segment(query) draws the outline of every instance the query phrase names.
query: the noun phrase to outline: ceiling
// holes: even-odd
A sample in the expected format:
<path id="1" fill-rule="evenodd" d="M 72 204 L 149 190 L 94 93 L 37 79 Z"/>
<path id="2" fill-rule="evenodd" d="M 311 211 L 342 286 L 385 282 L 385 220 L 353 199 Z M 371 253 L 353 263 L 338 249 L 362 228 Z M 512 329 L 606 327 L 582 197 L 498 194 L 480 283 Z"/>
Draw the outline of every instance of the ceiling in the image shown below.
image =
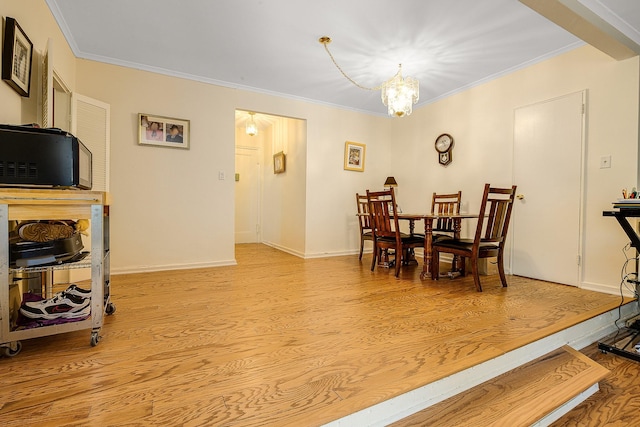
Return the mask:
<path id="1" fill-rule="evenodd" d="M 418 107 L 582 45 L 584 41 L 523 4 L 537 0 L 269 0 L 47 0 L 48 5 L 77 57 L 187 78 L 223 86 L 271 94 L 378 115 L 387 114 L 378 92 L 357 88 L 341 75 L 317 39 L 329 35 L 333 40 L 329 47 L 341 68 L 360 85 L 374 87 L 393 76 L 401 62 L 404 75 L 417 78 L 421 84 Z M 584 7 L 634 41 L 636 47 L 640 45 L 640 0 L 547 0 L 547 3 L 572 3 Z"/>

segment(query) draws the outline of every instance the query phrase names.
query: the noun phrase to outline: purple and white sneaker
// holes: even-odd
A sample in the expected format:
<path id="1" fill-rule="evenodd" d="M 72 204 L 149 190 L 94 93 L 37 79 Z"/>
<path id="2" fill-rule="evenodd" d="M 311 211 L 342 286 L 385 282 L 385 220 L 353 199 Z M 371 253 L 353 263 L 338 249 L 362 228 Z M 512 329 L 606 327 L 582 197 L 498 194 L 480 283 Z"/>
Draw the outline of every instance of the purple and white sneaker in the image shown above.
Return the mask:
<path id="1" fill-rule="evenodd" d="M 90 315 L 90 299 L 87 299 L 63 292 L 51 298 L 36 302 L 24 302 L 20 308 L 20 313 L 29 318 L 34 319 L 43 319 L 50 320 L 63 318 L 64 319 L 79 319 Z"/>
<path id="2" fill-rule="evenodd" d="M 91 298 L 91 290 L 82 289 L 75 284 L 71 284 L 66 290 L 61 293 L 63 293 L 72 295 L 85 299 L 87 299 Z"/>

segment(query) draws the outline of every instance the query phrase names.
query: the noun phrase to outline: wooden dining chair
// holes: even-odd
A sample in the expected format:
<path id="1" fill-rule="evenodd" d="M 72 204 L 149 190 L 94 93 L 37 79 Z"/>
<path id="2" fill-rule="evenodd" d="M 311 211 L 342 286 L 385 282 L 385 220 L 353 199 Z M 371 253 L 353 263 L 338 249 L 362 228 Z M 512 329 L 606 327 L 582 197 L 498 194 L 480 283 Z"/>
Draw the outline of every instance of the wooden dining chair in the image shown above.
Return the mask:
<path id="1" fill-rule="evenodd" d="M 359 259 L 362 259 L 364 244 L 365 241 L 373 241 L 373 233 L 371 225 L 371 221 L 369 215 L 369 209 L 367 196 L 356 193 L 357 210 L 358 214 L 360 235 L 360 244 Z"/>
<path id="2" fill-rule="evenodd" d="M 453 194 L 437 194 L 434 192 L 432 197 L 431 214 L 459 214 L 460 210 L 461 196 L 461 190 Z M 442 239 L 454 237 L 454 220 L 451 218 L 437 218 L 433 226 L 433 231 L 432 238 L 434 242 Z"/>
<path id="3" fill-rule="evenodd" d="M 424 246 L 424 237 L 413 235 L 408 235 L 401 233 L 397 216 L 392 214 L 397 210 L 393 188 L 388 190 L 376 192 L 367 191 L 367 196 L 374 240 L 373 239 L 374 246 L 371 270 L 374 271 L 378 256 L 385 250 L 393 249 L 395 254 L 395 276 L 398 277 L 400 269 L 403 263 L 403 259 L 411 248 L 420 247 Z"/>
<path id="4" fill-rule="evenodd" d="M 432 247 L 433 261 L 432 278 L 437 280 L 439 276 L 439 253 L 444 252 L 463 257 L 462 268 L 462 275 L 465 275 L 464 258 L 469 258 L 475 285 L 478 292 L 483 292 L 479 276 L 478 259 L 496 256 L 499 274 L 503 287 L 507 287 L 507 283 L 504 268 L 504 247 L 517 186 L 513 184 L 512 188 L 496 188 L 486 184 L 484 188 L 475 235 L 473 239 L 445 239 L 435 242 Z"/>

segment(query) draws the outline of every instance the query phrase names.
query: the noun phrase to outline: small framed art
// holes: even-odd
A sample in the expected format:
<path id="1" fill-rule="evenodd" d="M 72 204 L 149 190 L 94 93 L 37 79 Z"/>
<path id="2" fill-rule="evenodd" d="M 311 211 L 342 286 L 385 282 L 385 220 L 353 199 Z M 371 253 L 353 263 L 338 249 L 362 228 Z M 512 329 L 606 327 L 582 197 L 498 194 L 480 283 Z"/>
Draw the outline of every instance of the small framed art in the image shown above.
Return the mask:
<path id="1" fill-rule="evenodd" d="M 189 149 L 190 143 L 190 120 L 172 118 L 141 113 L 138 116 L 139 137 L 138 141 L 139 145 L 149 145 L 176 148 Z"/>
<path id="2" fill-rule="evenodd" d="M 5 22 L 4 41 L 2 55 L 2 79 L 7 83 L 22 96 L 29 97 L 33 50 L 33 45 L 27 36 L 14 18 L 6 17 Z"/>
<path id="3" fill-rule="evenodd" d="M 365 156 L 366 146 L 365 144 L 347 141 L 345 144 L 344 163 L 344 170 L 358 171 L 363 172 L 365 165 Z"/>
<path id="4" fill-rule="evenodd" d="M 286 157 L 284 153 L 283 152 L 279 152 L 279 153 L 274 154 L 273 158 L 274 162 L 274 174 L 277 174 L 285 172 L 286 168 Z"/>

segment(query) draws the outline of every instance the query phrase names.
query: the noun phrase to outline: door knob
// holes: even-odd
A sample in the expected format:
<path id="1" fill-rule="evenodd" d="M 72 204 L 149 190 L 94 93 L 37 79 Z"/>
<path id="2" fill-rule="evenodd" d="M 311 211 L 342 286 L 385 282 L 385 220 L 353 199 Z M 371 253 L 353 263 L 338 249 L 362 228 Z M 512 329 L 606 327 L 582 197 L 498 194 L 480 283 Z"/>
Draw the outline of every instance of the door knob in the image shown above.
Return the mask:
<path id="1" fill-rule="evenodd" d="M 522 200 L 526 197 L 522 194 L 519 194 L 515 197 L 519 200 Z"/>

